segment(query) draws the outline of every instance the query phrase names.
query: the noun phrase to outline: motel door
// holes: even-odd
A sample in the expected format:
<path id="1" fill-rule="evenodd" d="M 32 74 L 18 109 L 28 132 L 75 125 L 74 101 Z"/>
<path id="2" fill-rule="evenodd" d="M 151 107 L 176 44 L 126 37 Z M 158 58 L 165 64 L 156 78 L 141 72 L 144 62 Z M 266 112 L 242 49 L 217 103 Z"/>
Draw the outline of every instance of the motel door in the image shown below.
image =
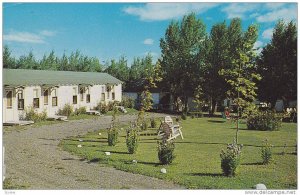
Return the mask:
<path id="1" fill-rule="evenodd" d="M 9 121 L 14 121 L 14 110 L 16 105 L 13 104 L 13 100 L 16 98 L 13 98 L 13 91 L 11 90 L 5 90 L 5 93 L 3 95 L 6 97 L 2 99 L 4 100 L 3 103 L 4 103 L 3 108 L 3 120 L 4 122 Z"/>

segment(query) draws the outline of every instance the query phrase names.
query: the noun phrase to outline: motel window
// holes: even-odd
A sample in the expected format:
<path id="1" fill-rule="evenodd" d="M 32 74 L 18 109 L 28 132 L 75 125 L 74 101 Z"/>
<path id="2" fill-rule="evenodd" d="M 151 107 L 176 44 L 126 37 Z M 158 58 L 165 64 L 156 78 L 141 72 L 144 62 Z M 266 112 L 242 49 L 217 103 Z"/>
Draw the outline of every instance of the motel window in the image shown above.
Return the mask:
<path id="1" fill-rule="evenodd" d="M 101 101 L 105 101 L 105 93 L 102 93 L 101 96 Z"/>
<path id="2" fill-rule="evenodd" d="M 48 99 L 49 91 L 47 90 L 45 90 L 43 95 L 44 97 L 44 105 L 48 105 Z"/>
<path id="3" fill-rule="evenodd" d="M 57 91 L 58 90 L 54 89 L 52 91 L 52 97 L 53 95 L 52 100 L 52 106 L 57 106 L 58 105 L 57 100 Z"/>
<path id="4" fill-rule="evenodd" d="M 73 104 L 77 104 L 77 87 L 74 87 L 73 90 Z"/>
<path id="5" fill-rule="evenodd" d="M 57 97 L 52 97 L 52 106 L 57 106 Z"/>
<path id="6" fill-rule="evenodd" d="M 86 97 L 86 103 L 90 103 L 90 94 L 87 94 Z"/>
<path id="7" fill-rule="evenodd" d="M 24 104 L 23 91 L 20 91 L 18 94 L 18 110 L 24 110 Z"/>
<path id="8" fill-rule="evenodd" d="M 35 108 L 39 108 L 39 98 L 33 98 L 33 107 Z"/>
<path id="9" fill-rule="evenodd" d="M 74 95 L 73 98 L 73 104 L 77 104 L 77 95 Z"/>
<path id="10" fill-rule="evenodd" d="M 12 108 L 12 91 L 7 91 L 6 97 L 7 101 L 7 108 L 10 108 L 8 109 Z"/>
<path id="11" fill-rule="evenodd" d="M 80 88 L 80 101 L 83 101 L 84 99 L 84 88 Z"/>
<path id="12" fill-rule="evenodd" d="M 33 107 L 35 108 L 39 108 L 39 98 L 38 89 L 34 89 L 33 92 Z"/>
<path id="13" fill-rule="evenodd" d="M 38 89 L 34 89 L 33 92 L 33 96 L 34 98 L 38 98 L 39 97 L 38 94 Z"/>
<path id="14" fill-rule="evenodd" d="M 102 93 L 106 92 L 105 91 L 105 86 L 102 86 Z"/>
<path id="15" fill-rule="evenodd" d="M 90 87 L 88 87 L 86 91 L 86 103 L 90 103 Z"/>
<path id="16" fill-rule="evenodd" d="M 115 100 L 115 94 L 116 93 L 112 92 L 112 100 Z"/>

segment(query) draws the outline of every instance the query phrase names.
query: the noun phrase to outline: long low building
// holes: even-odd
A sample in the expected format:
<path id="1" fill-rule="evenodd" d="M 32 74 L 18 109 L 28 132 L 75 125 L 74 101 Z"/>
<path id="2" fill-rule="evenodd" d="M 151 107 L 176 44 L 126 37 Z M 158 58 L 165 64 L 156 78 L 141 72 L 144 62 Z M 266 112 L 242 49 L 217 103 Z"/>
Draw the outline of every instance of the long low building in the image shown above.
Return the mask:
<path id="1" fill-rule="evenodd" d="M 64 107 L 65 104 L 69 104 L 73 106 L 74 109 L 82 107 L 86 107 L 87 110 L 90 110 L 97 106 L 99 102 L 121 101 L 122 97 L 122 81 L 106 73 L 84 72 L 60 71 L 14 69 L 13 69 L 3 69 L 3 122 L 18 121 L 24 117 L 24 110 L 29 107 L 33 107 L 39 114 L 45 110 L 49 116 L 56 115 L 58 110 Z"/>

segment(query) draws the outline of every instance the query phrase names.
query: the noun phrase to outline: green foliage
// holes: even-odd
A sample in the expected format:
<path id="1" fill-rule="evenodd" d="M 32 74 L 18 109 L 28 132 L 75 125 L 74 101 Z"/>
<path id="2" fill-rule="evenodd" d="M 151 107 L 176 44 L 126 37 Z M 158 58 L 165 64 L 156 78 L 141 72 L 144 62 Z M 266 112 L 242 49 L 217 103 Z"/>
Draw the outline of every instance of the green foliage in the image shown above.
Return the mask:
<path id="1" fill-rule="evenodd" d="M 118 105 L 118 102 L 116 101 L 110 101 L 109 103 L 108 101 L 107 107 L 108 111 L 113 111 L 114 109 L 114 107 Z"/>
<path id="2" fill-rule="evenodd" d="M 135 104 L 135 103 L 134 99 L 126 96 L 122 96 L 122 102 L 121 100 L 120 105 L 126 108 L 134 108 Z"/>
<path id="3" fill-rule="evenodd" d="M 47 113 L 45 109 L 42 113 L 38 113 L 37 110 L 36 112 L 32 106 L 25 108 L 25 120 L 30 120 L 35 122 L 39 122 L 44 121 L 47 119 Z"/>
<path id="4" fill-rule="evenodd" d="M 253 47 L 258 35 L 258 30 L 256 25 L 250 25 L 245 33 L 238 33 L 237 40 L 239 44 L 234 49 L 231 55 L 230 60 L 231 65 L 227 67 L 220 70 L 219 73 L 226 81 L 229 86 L 227 93 L 228 98 L 232 99 L 237 106 L 237 111 L 238 119 L 237 117 L 236 141 L 238 142 L 239 121 L 240 113 L 241 109 L 245 109 L 255 100 L 256 96 L 256 89 L 257 89 L 255 81 L 259 81 L 261 79 L 260 75 L 256 73 L 254 61 L 255 57 L 255 53 Z M 236 25 L 240 26 L 240 22 L 236 21 Z M 241 27 L 235 30 L 241 31 Z"/>
<path id="5" fill-rule="evenodd" d="M 109 128 L 107 134 L 108 132 L 108 145 L 111 146 L 115 146 L 117 144 L 118 140 L 118 130 L 115 126 L 111 126 L 113 127 Z"/>
<path id="6" fill-rule="evenodd" d="M 109 107 L 107 106 L 105 102 L 99 102 L 95 108 L 95 109 L 100 111 L 100 113 L 105 114 L 109 111 Z"/>
<path id="7" fill-rule="evenodd" d="M 269 144 L 267 139 L 265 139 L 262 147 L 261 148 L 261 155 L 263 162 L 263 164 L 269 164 L 272 160 L 272 147 L 273 147 L 270 143 Z"/>
<path id="8" fill-rule="evenodd" d="M 137 150 L 138 146 L 139 135 L 138 134 L 138 129 L 135 127 L 131 127 L 127 130 L 126 139 L 126 143 L 128 151 L 130 154 L 134 154 Z"/>
<path id="9" fill-rule="evenodd" d="M 58 110 L 57 113 L 58 115 L 69 116 L 73 114 L 74 110 L 73 111 L 73 106 L 69 104 L 65 104 L 63 108 Z"/>
<path id="10" fill-rule="evenodd" d="M 172 21 L 166 30 L 164 38 L 161 39 L 160 44 L 162 56 L 162 61 L 161 63 L 164 81 L 164 83 L 168 88 L 168 89 L 173 96 L 175 101 L 179 97 L 183 102 L 185 112 L 187 112 L 187 97 L 193 95 L 194 89 L 198 86 L 201 73 L 201 67 L 204 63 L 204 59 L 203 52 L 206 49 L 203 43 L 206 37 L 206 26 L 201 20 L 196 18 L 196 15 L 194 13 L 184 16 L 181 22 L 176 21 Z"/>
<path id="11" fill-rule="evenodd" d="M 75 109 L 74 114 L 75 115 L 87 114 L 86 113 L 86 107 L 81 107 L 77 109 Z"/>
<path id="12" fill-rule="evenodd" d="M 5 45 L 3 49 L 3 68 L 12 68 L 12 69 L 16 68 L 16 59 L 11 56 L 11 51 L 7 45 Z"/>
<path id="13" fill-rule="evenodd" d="M 157 123 L 155 119 L 153 118 L 150 119 L 151 128 L 156 128 L 157 127 Z"/>
<path id="14" fill-rule="evenodd" d="M 279 20 L 274 28 L 272 37 L 271 42 L 266 45 L 263 49 L 259 58 L 257 62 L 257 67 L 258 73 L 262 74 L 262 79 L 259 83 L 259 87 L 258 96 L 261 101 L 265 101 L 269 103 L 274 107 L 278 99 L 283 99 L 287 105 L 287 101 L 297 99 L 297 25 L 295 21 L 287 23 L 282 20 Z"/>
<path id="15" fill-rule="evenodd" d="M 167 142 L 165 141 L 161 141 L 163 142 L 158 142 L 158 157 L 161 164 L 171 164 L 172 162 L 175 158 L 174 152 L 175 146 L 174 142 L 171 141 Z"/>
<path id="16" fill-rule="evenodd" d="M 235 176 L 236 174 L 236 170 L 240 163 L 242 145 L 237 145 L 235 141 L 233 144 L 228 144 L 226 151 L 222 150 L 220 155 L 221 159 L 221 167 L 223 172 L 225 176 L 230 176 L 228 177 Z"/>
<path id="17" fill-rule="evenodd" d="M 281 126 L 282 115 L 280 114 L 278 114 L 274 111 L 256 111 L 249 114 L 249 116 L 247 118 L 247 128 L 249 129 L 262 130 L 266 131 L 271 130 L 269 131 L 279 130 L 279 129 Z"/>

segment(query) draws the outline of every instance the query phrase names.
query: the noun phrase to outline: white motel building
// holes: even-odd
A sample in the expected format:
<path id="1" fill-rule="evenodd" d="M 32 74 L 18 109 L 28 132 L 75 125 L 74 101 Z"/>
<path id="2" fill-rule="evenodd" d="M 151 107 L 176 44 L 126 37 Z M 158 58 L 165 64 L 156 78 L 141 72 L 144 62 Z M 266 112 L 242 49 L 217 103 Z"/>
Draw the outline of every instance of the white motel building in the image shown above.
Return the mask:
<path id="1" fill-rule="evenodd" d="M 59 71 L 37 70 L 13 69 L 3 69 L 3 123 L 8 122 L 17 122 L 24 117 L 24 110 L 28 107 L 32 107 L 39 113 L 46 111 L 48 116 L 56 115 L 58 110 L 64 107 L 65 104 L 69 104 L 73 106 L 74 109 L 82 107 L 86 107 L 87 111 L 92 110 L 100 102 L 121 101 L 122 97 L 122 82 L 114 77 L 106 73 L 86 72 Z"/>

